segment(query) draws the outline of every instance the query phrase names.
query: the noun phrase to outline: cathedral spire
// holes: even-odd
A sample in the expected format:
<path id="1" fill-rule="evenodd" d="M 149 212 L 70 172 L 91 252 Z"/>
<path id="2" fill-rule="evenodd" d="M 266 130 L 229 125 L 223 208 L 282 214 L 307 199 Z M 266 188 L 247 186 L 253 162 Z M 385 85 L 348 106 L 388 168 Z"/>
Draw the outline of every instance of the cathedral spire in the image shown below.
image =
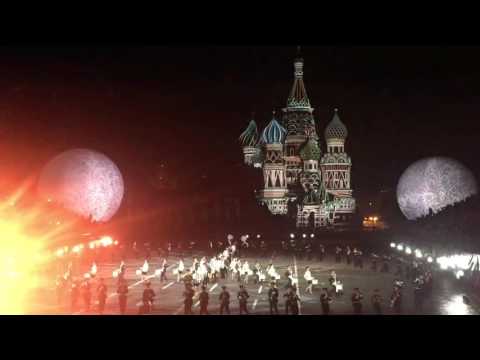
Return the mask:
<path id="1" fill-rule="evenodd" d="M 310 110 L 311 108 L 310 103 L 308 98 L 303 80 L 303 71 L 304 61 L 300 53 L 300 45 L 297 48 L 297 56 L 294 62 L 294 83 L 289 97 L 287 101 L 287 108 L 302 109 Z"/>

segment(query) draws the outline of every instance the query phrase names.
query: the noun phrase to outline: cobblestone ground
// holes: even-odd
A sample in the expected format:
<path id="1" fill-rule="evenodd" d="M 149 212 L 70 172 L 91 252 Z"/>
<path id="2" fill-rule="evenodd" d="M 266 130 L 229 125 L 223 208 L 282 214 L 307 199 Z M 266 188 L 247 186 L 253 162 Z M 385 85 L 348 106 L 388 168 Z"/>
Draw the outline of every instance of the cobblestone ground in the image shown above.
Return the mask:
<path id="1" fill-rule="evenodd" d="M 297 269 L 299 280 L 299 289 L 301 301 L 301 315 L 318 315 L 322 314 L 319 298 L 321 288 L 328 285 L 328 278 L 331 271 L 335 270 L 338 279 L 344 282 L 344 296 L 334 297 L 331 307 L 332 314 L 339 315 L 353 314 L 350 298 L 354 287 L 359 287 L 364 296 L 363 305 L 363 314 L 373 314 L 370 298 L 374 290 L 378 288 L 384 298 L 383 310 L 384 314 L 391 314 L 389 299 L 393 289 L 394 274 L 375 272 L 370 269 L 370 262 L 365 260 L 363 269 L 356 268 L 343 262 L 337 263 L 329 256 L 324 261 L 299 259 L 292 256 L 277 256 L 273 261 L 278 273 L 283 275 L 279 282 L 280 295 L 279 312 L 284 313 L 283 293 L 286 282 L 283 274 L 289 265 Z M 445 273 L 436 272 L 434 276 L 434 287 L 431 297 L 426 300 L 423 311 L 419 313 L 415 312 L 413 301 L 413 286 L 406 281 L 403 291 L 403 314 L 416 314 L 455 315 L 480 314 L 475 300 L 468 306 L 463 301 L 464 292 L 456 279 Z M 182 295 L 184 288 L 183 283 L 177 283 L 172 271 L 176 265 L 177 257 L 173 256 L 169 258 L 170 268 L 168 274 L 169 280 L 163 283 L 156 277 L 149 278 L 156 295 L 153 314 L 158 315 L 174 315 L 183 314 L 183 300 Z M 45 288 L 32 296 L 30 314 L 71 314 L 68 293 L 61 305 L 57 305 L 53 278 Z M 137 315 L 145 283 L 134 272 L 143 265 L 141 260 L 130 260 L 126 262 L 127 268 L 126 276 L 130 289 L 128 299 L 128 315 Z M 210 294 L 209 312 L 212 316 L 218 314 L 219 306 L 218 296 L 222 285 L 226 285 L 231 294 L 231 314 L 238 314 L 238 302 L 235 297 L 240 284 L 229 276 L 227 280 L 221 280 L 208 286 Z M 116 280 L 112 278 L 112 273 L 120 263 L 106 263 L 98 263 L 98 274 L 96 278 L 105 278 L 109 293 L 105 314 L 110 315 L 118 314 L 118 299 L 116 295 Z M 252 280 L 246 286 L 250 296 L 248 306 L 252 315 L 269 315 L 269 308 L 267 296 L 269 284 L 255 285 Z M 311 268 L 312 274 L 320 283 L 314 287 L 313 295 L 305 294 L 306 282 L 303 278 L 304 269 L 308 264 Z M 257 260 L 265 267 L 270 262 L 270 258 L 258 258 L 246 257 L 252 268 Z M 150 276 L 160 265 L 161 259 L 157 257 L 150 260 Z M 76 315 L 86 315 L 80 299 L 79 308 L 72 313 Z M 199 310 L 197 297 L 195 297 L 194 313 L 198 314 Z M 185 257 L 185 266 L 191 266 L 192 258 Z M 96 286 L 93 279 L 93 290 Z M 95 310 L 87 314 L 95 314 Z M 88 268 L 81 270 L 87 272 Z M 393 264 L 390 269 L 394 269 Z"/>

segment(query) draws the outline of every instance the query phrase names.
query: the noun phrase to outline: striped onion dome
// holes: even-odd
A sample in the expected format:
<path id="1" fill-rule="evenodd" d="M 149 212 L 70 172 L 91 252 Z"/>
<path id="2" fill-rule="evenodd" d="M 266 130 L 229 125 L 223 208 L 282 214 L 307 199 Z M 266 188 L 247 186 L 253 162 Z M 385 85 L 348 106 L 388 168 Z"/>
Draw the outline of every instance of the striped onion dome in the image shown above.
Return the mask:
<path id="1" fill-rule="evenodd" d="M 266 144 L 271 144 L 278 143 L 280 144 L 284 142 L 287 132 L 285 128 L 280 125 L 278 121 L 277 121 L 274 117 L 268 125 L 267 125 L 263 131 L 262 136 L 262 141 Z"/>
<path id="2" fill-rule="evenodd" d="M 327 140 L 330 139 L 346 139 L 348 135 L 348 132 L 346 127 L 340 119 L 338 115 L 338 109 L 335 109 L 335 113 L 333 118 L 331 122 L 330 122 L 325 130 L 325 137 Z"/>
<path id="3" fill-rule="evenodd" d="M 245 131 L 241 134 L 239 139 L 242 145 L 243 146 L 248 147 L 252 147 L 256 146 L 258 139 L 258 133 L 257 126 L 254 120 L 251 120 L 248 126 Z"/>

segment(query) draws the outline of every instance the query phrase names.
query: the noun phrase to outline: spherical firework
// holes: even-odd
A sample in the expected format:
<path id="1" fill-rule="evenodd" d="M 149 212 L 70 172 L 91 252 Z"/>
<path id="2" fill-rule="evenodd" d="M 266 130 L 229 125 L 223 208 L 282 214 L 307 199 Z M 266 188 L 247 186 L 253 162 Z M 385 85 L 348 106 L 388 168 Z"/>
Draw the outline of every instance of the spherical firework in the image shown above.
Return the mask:
<path id="1" fill-rule="evenodd" d="M 64 152 L 52 159 L 43 169 L 39 182 L 38 189 L 40 194 L 47 199 L 61 204 L 68 209 L 84 217 L 90 217 L 95 221 L 103 222 L 110 220 L 117 211 L 121 203 L 124 192 L 124 185 L 121 173 L 115 164 L 106 156 L 98 152 L 85 149 L 75 149 Z"/>
<path id="2" fill-rule="evenodd" d="M 397 201 L 402 212 L 410 221 L 428 215 L 431 209 L 432 213 L 437 213 L 447 206 L 464 200 L 477 193 L 477 186 L 476 181 L 473 175 L 467 168 L 457 161 L 453 159 L 441 157 L 433 157 L 420 160 L 411 165 L 403 174 L 400 179 L 397 188 Z"/>

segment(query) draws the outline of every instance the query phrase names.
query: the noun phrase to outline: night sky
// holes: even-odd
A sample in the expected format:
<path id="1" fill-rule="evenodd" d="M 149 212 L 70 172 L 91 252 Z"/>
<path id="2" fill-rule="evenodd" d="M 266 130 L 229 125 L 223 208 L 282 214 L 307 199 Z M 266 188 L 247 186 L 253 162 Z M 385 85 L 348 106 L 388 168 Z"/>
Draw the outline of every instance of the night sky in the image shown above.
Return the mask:
<path id="1" fill-rule="evenodd" d="M 242 152 L 237 139 L 255 111 L 257 121 L 262 128 L 271 118 L 272 110 L 284 108 L 293 80 L 293 59 L 296 54 L 296 46 L 179 46 L 162 47 L 6 47 L 0 48 L 0 166 L 2 187 L 36 174 L 49 158 L 64 150 L 77 147 L 91 148 L 103 152 L 117 163 L 124 175 L 128 196 L 138 202 L 156 197 L 152 180 L 162 163 L 163 177 L 175 178 L 185 192 L 196 192 L 201 181 L 213 188 L 238 186 L 240 192 L 253 191 L 242 186 Z M 305 61 L 304 79 L 321 138 L 336 106 L 349 131 L 346 148 L 353 160 L 352 179 L 354 194 L 361 202 L 374 196 L 382 189 L 395 190 L 399 176 L 409 164 L 425 156 L 440 155 L 452 157 L 462 162 L 480 177 L 480 167 L 476 148 L 480 132 L 480 47 L 367 47 L 303 46 L 301 51 Z"/>

